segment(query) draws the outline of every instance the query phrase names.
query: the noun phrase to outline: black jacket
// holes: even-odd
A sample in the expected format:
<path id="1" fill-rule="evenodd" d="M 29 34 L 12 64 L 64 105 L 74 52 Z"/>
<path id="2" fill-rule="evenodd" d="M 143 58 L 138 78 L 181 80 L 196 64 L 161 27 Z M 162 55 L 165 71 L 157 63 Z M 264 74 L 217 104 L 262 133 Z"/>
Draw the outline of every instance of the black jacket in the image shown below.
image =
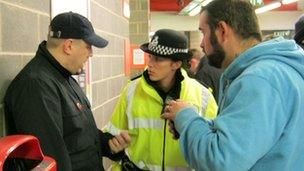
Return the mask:
<path id="1" fill-rule="evenodd" d="M 222 72 L 225 70 L 217 68 L 210 65 L 209 65 L 207 57 L 202 57 L 198 66 L 198 68 L 194 78 L 200 82 L 205 86 L 208 88 L 211 88 L 212 90 L 213 95 L 217 102 L 218 102 L 219 83 Z"/>
<path id="2" fill-rule="evenodd" d="M 40 45 L 35 56 L 22 70 L 11 83 L 6 93 L 4 102 L 9 134 L 30 134 L 36 136 L 40 141 L 44 154 L 52 157 L 56 160 L 59 171 L 81 170 L 96 171 L 104 170 L 102 164 L 102 156 L 115 157 L 111 154 L 108 142 L 112 135 L 102 133 L 96 126 L 91 109 L 90 103 L 76 81 L 72 78 L 70 73 L 58 63 L 46 48 L 46 43 L 44 40 Z"/>

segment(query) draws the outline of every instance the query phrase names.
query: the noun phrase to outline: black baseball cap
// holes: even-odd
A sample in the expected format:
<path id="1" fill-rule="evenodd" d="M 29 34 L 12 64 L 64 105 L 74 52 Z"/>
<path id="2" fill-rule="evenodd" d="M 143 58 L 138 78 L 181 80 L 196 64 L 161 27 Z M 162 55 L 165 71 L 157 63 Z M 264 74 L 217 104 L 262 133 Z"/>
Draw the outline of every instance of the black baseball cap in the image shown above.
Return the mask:
<path id="1" fill-rule="evenodd" d="M 53 18 L 50 24 L 50 37 L 62 39 L 81 39 L 85 41 L 87 43 L 96 47 L 102 48 L 108 45 L 108 41 L 101 37 L 96 34 L 90 21 L 85 17 L 77 13 L 71 12 L 65 12 L 67 13 L 63 13 L 59 14 Z"/>

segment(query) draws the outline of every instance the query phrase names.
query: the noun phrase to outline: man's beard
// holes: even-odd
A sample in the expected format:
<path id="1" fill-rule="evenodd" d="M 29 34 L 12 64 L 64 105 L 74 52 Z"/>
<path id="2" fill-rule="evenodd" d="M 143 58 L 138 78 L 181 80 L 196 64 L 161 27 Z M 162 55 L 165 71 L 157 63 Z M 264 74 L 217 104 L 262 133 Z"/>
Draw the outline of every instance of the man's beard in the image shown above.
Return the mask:
<path id="1" fill-rule="evenodd" d="M 207 55 L 208 60 L 210 65 L 215 67 L 218 68 L 222 68 L 222 65 L 225 58 L 225 54 L 221 47 L 219 49 L 215 49 L 218 51 L 215 51 L 211 54 Z"/>
<path id="2" fill-rule="evenodd" d="M 215 67 L 218 68 L 222 68 L 222 65 L 225 58 L 225 53 L 223 49 L 219 44 L 216 37 L 214 32 L 211 33 L 210 41 L 213 48 L 213 53 L 209 54 L 206 54 L 207 57 L 210 65 Z"/>

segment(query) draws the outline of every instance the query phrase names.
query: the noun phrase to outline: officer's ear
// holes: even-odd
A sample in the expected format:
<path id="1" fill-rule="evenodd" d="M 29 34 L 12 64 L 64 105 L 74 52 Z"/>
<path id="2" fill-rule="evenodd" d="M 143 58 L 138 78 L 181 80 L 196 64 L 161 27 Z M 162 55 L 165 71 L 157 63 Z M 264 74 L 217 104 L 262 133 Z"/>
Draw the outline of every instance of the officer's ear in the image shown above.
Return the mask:
<path id="1" fill-rule="evenodd" d="M 171 69 L 176 70 L 182 67 L 182 61 L 178 60 L 180 61 L 173 61 L 172 67 L 174 67 Z"/>

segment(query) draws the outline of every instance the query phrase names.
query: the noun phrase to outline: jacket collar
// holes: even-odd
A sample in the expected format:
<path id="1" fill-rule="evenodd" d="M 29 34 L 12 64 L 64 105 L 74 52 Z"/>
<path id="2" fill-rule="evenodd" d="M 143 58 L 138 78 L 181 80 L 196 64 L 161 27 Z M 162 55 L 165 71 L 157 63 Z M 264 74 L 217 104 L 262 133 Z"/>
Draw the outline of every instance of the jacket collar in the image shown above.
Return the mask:
<path id="1" fill-rule="evenodd" d="M 72 74 L 59 63 L 52 55 L 47 49 L 46 46 L 46 41 L 43 41 L 39 46 L 38 51 L 37 49 L 36 56 L 38 56 L 44 58 L 55 68 L 65 77 L 67 78 L 71 76 Z"/>
<path id="2" fill-rule="evenodd" d="M 157 84 L 157 81 L 154 81 L 150 80 L 147 69 L 144 71 L 143 76 L 143 77 L 147 83 L 155 89 L 155 90 L 163 100 L 164 101 L 168 95 L 172 97 L 174 99 L 178 99 L 180 96 L 181 87 L 181 83 L 184 79 L 184 75 L 183 77 L 182 73 L 180 69 L 176 71 L 175 76 L 175 82 L 172 88 L 167 92 L 163 91 Z"/>

